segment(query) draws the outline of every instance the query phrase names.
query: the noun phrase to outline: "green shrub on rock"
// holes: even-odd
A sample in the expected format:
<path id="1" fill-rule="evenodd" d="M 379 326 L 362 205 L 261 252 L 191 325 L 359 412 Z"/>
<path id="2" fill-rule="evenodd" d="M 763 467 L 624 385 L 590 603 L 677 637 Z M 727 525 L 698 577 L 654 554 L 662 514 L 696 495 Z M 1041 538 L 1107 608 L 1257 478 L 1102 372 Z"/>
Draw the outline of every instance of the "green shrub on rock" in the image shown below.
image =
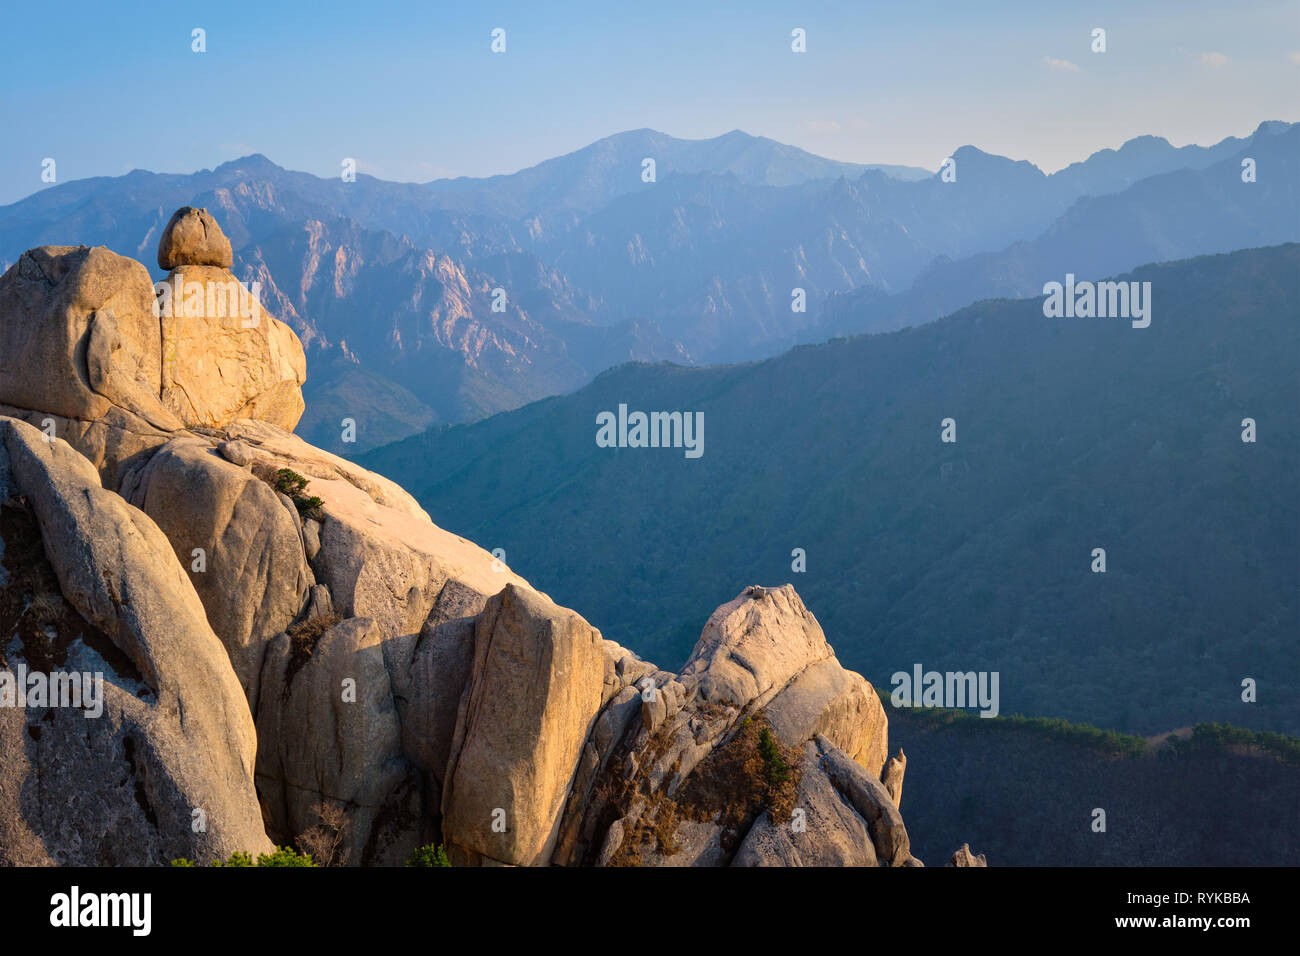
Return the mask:
<path id="1" fill-rule="evenodd" d="M 443 845 L 429 844 L 417 848 L 412 852 L 405 865 L 409 867 L 451 867 Z"/>
<path id="2" fill-rule="evenodd" d="M 226 861 L 216 860 L 209 865 L 213 867 L 317 867 L 309 854 L 301 854 L 288 847 L 278 847 L 273 854 L 258 854 L 256 861 L 249 852 L 235 851 Z M 177 858 L 169 862 L 171 866 L 177 868 L 195 868 L 197 864 L 185 858 Z"/>

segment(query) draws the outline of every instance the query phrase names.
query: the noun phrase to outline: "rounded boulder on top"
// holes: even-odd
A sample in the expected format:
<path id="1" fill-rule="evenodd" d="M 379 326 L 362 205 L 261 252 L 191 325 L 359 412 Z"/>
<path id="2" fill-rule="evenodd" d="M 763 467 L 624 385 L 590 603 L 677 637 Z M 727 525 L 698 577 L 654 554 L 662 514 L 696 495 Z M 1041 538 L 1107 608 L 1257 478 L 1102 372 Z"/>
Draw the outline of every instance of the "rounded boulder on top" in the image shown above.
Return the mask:
<path id="1" fill-rule="evenodd" d="M 210 266 L 228 269 L 232 266 L 233 256 L 231 243 L 207 209 L 184 206 L 175 212 L 164 229 L 159 243 L 157 260 L 159 267 L 169 271 L 183 265 Z"/>

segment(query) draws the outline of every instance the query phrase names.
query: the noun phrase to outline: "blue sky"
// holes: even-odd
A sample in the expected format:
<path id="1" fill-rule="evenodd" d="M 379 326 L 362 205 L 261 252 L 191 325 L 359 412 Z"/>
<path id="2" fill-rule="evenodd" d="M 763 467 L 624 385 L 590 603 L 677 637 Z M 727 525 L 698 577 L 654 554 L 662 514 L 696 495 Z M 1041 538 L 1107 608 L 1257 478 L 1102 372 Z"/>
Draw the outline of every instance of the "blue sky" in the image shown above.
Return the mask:
<path id="1" fill-rule="evenodd" d="M 285 167 L 334 176 L 343 157 L 355 157 L 361 172 L 402 181 L 511 172 L 619 131 L 648 126 L 686 139 L 713 136 L 738 128 L 841 160 L 936 166 L 966 142 L 1052 170 L 1138 134 L 1161 134 L 1177 145 L 1248 134 L 1262 119 L 1300 120 L 1300 2 L 1017 2 L 615 3 L 261 2 L 134 4 L 101 2 L 9 5 L 0 42 L 0 204 L 38 190 L 42 158 L 56 158 L 59 182 L 139 168 L 186 173 L 257 151 Z M 1107 29 L 1107 53 L 1090 52 L 1092 28 Z M 790 30 L 806 29 L 808 52 L 791 53 Z M 488 49 L 495 26 L 507 30 L 505 55 Z M 207 53 L 191 53 L 191 30 L 206 29 Z"/>

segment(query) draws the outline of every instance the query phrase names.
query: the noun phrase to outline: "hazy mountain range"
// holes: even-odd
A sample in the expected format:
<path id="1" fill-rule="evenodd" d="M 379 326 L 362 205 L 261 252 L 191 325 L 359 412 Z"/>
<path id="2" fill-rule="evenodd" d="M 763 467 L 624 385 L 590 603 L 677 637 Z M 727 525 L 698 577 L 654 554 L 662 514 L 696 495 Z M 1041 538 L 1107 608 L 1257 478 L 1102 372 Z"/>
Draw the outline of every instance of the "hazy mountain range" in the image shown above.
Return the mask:
<path id="1" fill-rule="evenodd" d="M 505 553 L 507 564 L 561 601 L 579 607 L 610 638 L 668 661 L 683 657 L 721 579 L 727 588 L 792 581 L 819 615 L 842 660 L 881 687 L 917 663 L 940 671 L 1000 671 L 1003 711 L 1059 717 L 1148 734 L 1209 719 L 1294 734 L 1300 728 L 1297 683 L 1297 512 L 1300 244 L 1143 267 L 1122 279 L 1151 283 L 1151 326 L 1134 329 L 1128 319 L 1045 319 L 1042 298 L 982 302 L 924 326 L 803 347 L 763 362 L 708 368 L 635 364 L 604 373 L 586 388 L 475 424 L 433 430 L 363 456 L 361 461 L 409 488 L 439 524 Z M 691 460 L 678 448 L 598 448 L 597 415 L 619 408 L 700 412 L 705 423 L 703 456 Z M 1241 702 L 1241 680 L 1259 681 L 1259 702 Z M 1258 442 L 1242 442 L 1244 418 L 1257 422 Z M 955 443 L 941 442 L 941 421 L 955 419 Z M 1106 572 L 1093 573 L 1094 548 L 1106 549 Z"/>
<path id="2" fill-rule="evenodd" d="M 1029 296 L 1040 293 L 1044 281 L 1072 272 L 1081 278 L 1105 276 L 1147 262 L 1164 261 L 1296 240 L 1300 209 L 1300 131 L 1295 124 L 1263 124 L 1249 142 L 1226 140 L 1217 147 L 1194 154 L 1196 162 L 1183 169 L 1152 174 L 1119 192 L 1094 194 L 1078 200 L 1041 235 L 996 252 L 977 254 L 963 259 L 937 258 L 916 278 L 909 290 L 892 295 L 874 286 L 829 298 L 819 323 L 799 333 L 801 342 L 823 341 L 834 335 L 895 328 L 935 319 L 971 302 L 986 298 Z M 1242 161 L 1248 156 L 1255 161 L 1258 178 L 1252 183 L 1242 182 Z M 1141 155 L 1143 139 L 1129 143 Z"/>
<path id="3" fill-rule="evenodd" d="M 1295 183 L 1296 126 L 1267 122 L 1248 138 L 1177 148 L 1157 137 L 1140 137 L 1048 176 L 1033 166 L 963 147 L 952 152 L 957 180 L 947 183 L 925 169 L 841 163 L 738 130 L 710 140 L 686 141 L 645 129 L 623 133 L 511 175 L 399 185 L 360 175 L 351 183 L 288 171 L 257 155 L 188 175 L 143 172 L 58 184 L 0 210 L 0 261 L 7 265 L 32 246 L 83 241 L 148 261 L 168 215 L 183 203 L 211 208 L 235 246 L 235 273 L 262 283 L 264 302 L 299 333 L 311 358 L 303 436 L 335 451 L 354 454 L 434 425 L 466 421 L 580 387 L 601 371 L 625 361 L 730 362 L 773 355 L 796 342 L 926 321 L 988 295 L 1026 295 L 1042 285 L 1042 273 L 1103 274 L 1151 261 L 1300 238 Z M 339 443 L 339 422 L 346 416 L 359 422 L 357 445 Z M 1259 182 L 1242 184 L 1239 159 L 1249 153 L 1258 162 Z M 792 311 L 793 290 L 804 289 L 806 311 Z M 645 158 L 655 159 L 655 182 L 642 181 Z"/>

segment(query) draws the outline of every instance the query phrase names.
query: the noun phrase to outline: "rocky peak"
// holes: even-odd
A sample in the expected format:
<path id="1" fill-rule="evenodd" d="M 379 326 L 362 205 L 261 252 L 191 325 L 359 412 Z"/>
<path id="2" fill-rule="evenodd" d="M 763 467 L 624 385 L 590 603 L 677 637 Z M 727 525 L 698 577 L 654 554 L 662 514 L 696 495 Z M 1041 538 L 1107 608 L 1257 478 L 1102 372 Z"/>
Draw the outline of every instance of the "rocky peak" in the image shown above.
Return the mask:
<path id="1" fill-rule="evenodd" d="M 27 251 L 0 281 L 0 411 L 42 428 L 45 418 L 54 419 L 56 432 L 89 458 L 113 486 L 124 460 L 166 441 L 168 434 L 187 427 L 221 428 L 241 419 L 258 419 L 292 430 L 305 408 L 300 389 L 306 376 L 304 351 L 294 332 L 261 308 L 256 289 L 249 289 L 229 271 L 231 246 L 207 211 L 185 208 L 174 214 L 159 244 L 159 262 L 174 269 L 156 289 L 143 265 L 101 247 L 48 246 Z"/>
<path id="2" fill-rule="evenodd" d="M 306 365 L 297 336 L 268 314 L 255 320 L 228 306 L 254 294 L 230 273 L 230 245 L 207 210 L 186 208 L 175 213 L 159 244 L 158 263 L 172 271 L 156 293 L 142 264 L 100 248 L 61 246 L 29 250 L 0 280 L 0 670 L 83 665 L 106 673 L 106 721 L 59 711 L 46 733 L 42 706 L 0 707 L 0 863 L 154 863 L 294 844 L 328 864 L 399 864 L 420 844 L 443 843 L 454 863 L 488 865 L 916 865 L 900 811 L 904 755 L 887 762 L 887 718 L 872 685 L 840 665 L 814 616 L 791 586 L 749 588 L 713 613 L 681 674 L 670 673 L 607 640 L 575 611 L 557 605 L 483 549 L 436 526 L 403 488 L 294 437 Z M 87 825 L 71 822 L 72 807 L 95 807 Z M 207 830 L 190 828 L 195 807 L 206 809 Z"/>

